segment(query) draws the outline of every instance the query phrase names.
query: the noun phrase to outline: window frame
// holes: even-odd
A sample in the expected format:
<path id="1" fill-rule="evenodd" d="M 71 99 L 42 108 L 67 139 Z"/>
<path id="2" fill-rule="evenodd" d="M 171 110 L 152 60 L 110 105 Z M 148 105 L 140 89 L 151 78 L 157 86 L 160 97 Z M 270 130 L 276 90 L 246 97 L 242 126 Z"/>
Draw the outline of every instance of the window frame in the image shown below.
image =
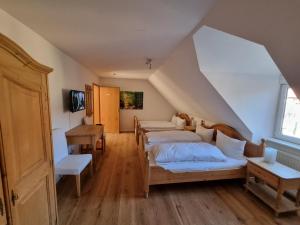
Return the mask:
<path id="1" fill-rule="evenodd" d="M 284 117 L 285 112 L 288 89 L 290 88 L 288 84 L 281 84 L 277 110 L 276 121 L 275 126 L 275 130 L 274 134 L 275 138 L 285 141 L 290 142 L 297 144 L 300 144 L 300 138 L 298 138 L 282 134 L 282 128 Z"/>

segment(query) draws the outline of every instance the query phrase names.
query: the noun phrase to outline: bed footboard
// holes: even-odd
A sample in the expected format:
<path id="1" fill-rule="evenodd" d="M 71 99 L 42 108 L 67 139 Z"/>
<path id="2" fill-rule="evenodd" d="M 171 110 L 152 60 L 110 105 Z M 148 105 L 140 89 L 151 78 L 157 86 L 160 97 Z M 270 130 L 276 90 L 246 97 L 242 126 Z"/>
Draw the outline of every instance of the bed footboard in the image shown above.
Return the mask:
<path id="1" fill-rule="evenodd" d="M 139 135 L 139 140 L 138 151 L 140 164 L 143 178 L 143 186 L 145 197 L 146 198 L 148 198 L 149 193 L 150 177 L 150 168 L 149 157 L 148 152 L 145 151 L 144 146 L 144 135 L 142 134 Z"/>
<path id="2" fill-rule="evenodd" d="M 137 144 L 139 144 L 139 124 L 137 116 L 134 116 L 134 131 Z"/>

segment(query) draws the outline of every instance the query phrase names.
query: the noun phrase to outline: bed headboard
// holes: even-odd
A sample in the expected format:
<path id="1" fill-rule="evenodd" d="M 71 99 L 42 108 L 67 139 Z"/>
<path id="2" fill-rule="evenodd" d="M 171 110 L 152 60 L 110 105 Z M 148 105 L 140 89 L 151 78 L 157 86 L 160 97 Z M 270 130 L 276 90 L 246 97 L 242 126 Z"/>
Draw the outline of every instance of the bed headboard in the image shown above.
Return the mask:
<path id="1" fill-rule="evenodd" d="M 180 118 L 185 120 L 186 121 L 186 125 L 189 126 L 191 125 L 192 121 L 190 117 L 189 118 L 188 114 L 184 113 L 176 113 L 176 116 Z"/>
<path id="2" fill-rule="evenodd" d="M 215 124 L 211 126 L 206 125 L 204 120 L 201 121 L 201 126 L 207 129 L 214 129 L 213 140 L 214 141 L 216 141 L 217 131 L 218 130 L 222 132 L 224 134 L 232 138 L 240 140 L 246 141 L 245 149 L 244 154 L 247 157 L 262 157 L 263 155 L 264 150 L 265 146 L 265 141 L 266 140 L 262 139 L 260 144 L 256 144 L 249 141 L 245 138 L 235 129 L 225 124 Z"/>

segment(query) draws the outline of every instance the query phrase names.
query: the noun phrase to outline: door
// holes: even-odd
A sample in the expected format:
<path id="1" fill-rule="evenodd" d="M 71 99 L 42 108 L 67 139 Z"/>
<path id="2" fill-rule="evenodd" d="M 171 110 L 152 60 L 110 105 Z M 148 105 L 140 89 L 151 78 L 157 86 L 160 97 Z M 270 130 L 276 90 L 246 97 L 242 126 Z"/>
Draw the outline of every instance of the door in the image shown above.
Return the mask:
<path id="1" fill-rule="evenodd" d="M 2 137 L 2 153 L 5 164 L 7 188 L 11 218 L 14 225 L 53 225 L 57 223 L 57 217 L 55 186 L 54 182 L 52 149 L 50 127 L 50 119 L 48 102 L 47 83 L 47 74 L 51 69 L 41 65 L 36 62 L 25 53 L 18 46 L 9 51 L 2 47 L 0 41 L 0 100 L 1 104 L 0 117 L 0 122 Z M 8 48 L 15 45 L 11 41 Z"/>
<path id="2" fill-rule="evenodd" d="M 119 131 L 119 113 L 120 91 L 118 87 L 100 87 L 100 120 L 101 122 L 104 126 L 104 131 L 110 133 L 118 133 Z"/>
<path id="3" fill-rule="evenodd" d="M 100 87 L 98 85 L 94 84 L 93 85 L 93 123 L 96 124 L 100 124 Z"/>

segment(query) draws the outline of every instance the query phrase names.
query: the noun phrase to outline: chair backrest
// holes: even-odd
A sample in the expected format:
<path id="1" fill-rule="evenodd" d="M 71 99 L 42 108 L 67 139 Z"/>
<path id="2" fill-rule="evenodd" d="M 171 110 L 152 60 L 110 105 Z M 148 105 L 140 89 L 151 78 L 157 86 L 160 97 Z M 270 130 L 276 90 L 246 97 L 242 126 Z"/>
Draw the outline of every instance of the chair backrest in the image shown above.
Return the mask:
<path id="1" fill-rule="evenodd" d="M 93 119 L 90 115 L 90 118 L 89 116 L 85 116 L 83 119 L 83 124 L 86 125 L 92 125 L 93 123 Z"/>
<path id="2" fill-rule="evenodd" d="M 68 148 L 66 139 L 65 134 L 65 130 L 60 128 L 57 128 L 52 130 L 53 147 L 54 157 L 54 164 L 56 164 L 64 158 L 68 156 Z"/>

